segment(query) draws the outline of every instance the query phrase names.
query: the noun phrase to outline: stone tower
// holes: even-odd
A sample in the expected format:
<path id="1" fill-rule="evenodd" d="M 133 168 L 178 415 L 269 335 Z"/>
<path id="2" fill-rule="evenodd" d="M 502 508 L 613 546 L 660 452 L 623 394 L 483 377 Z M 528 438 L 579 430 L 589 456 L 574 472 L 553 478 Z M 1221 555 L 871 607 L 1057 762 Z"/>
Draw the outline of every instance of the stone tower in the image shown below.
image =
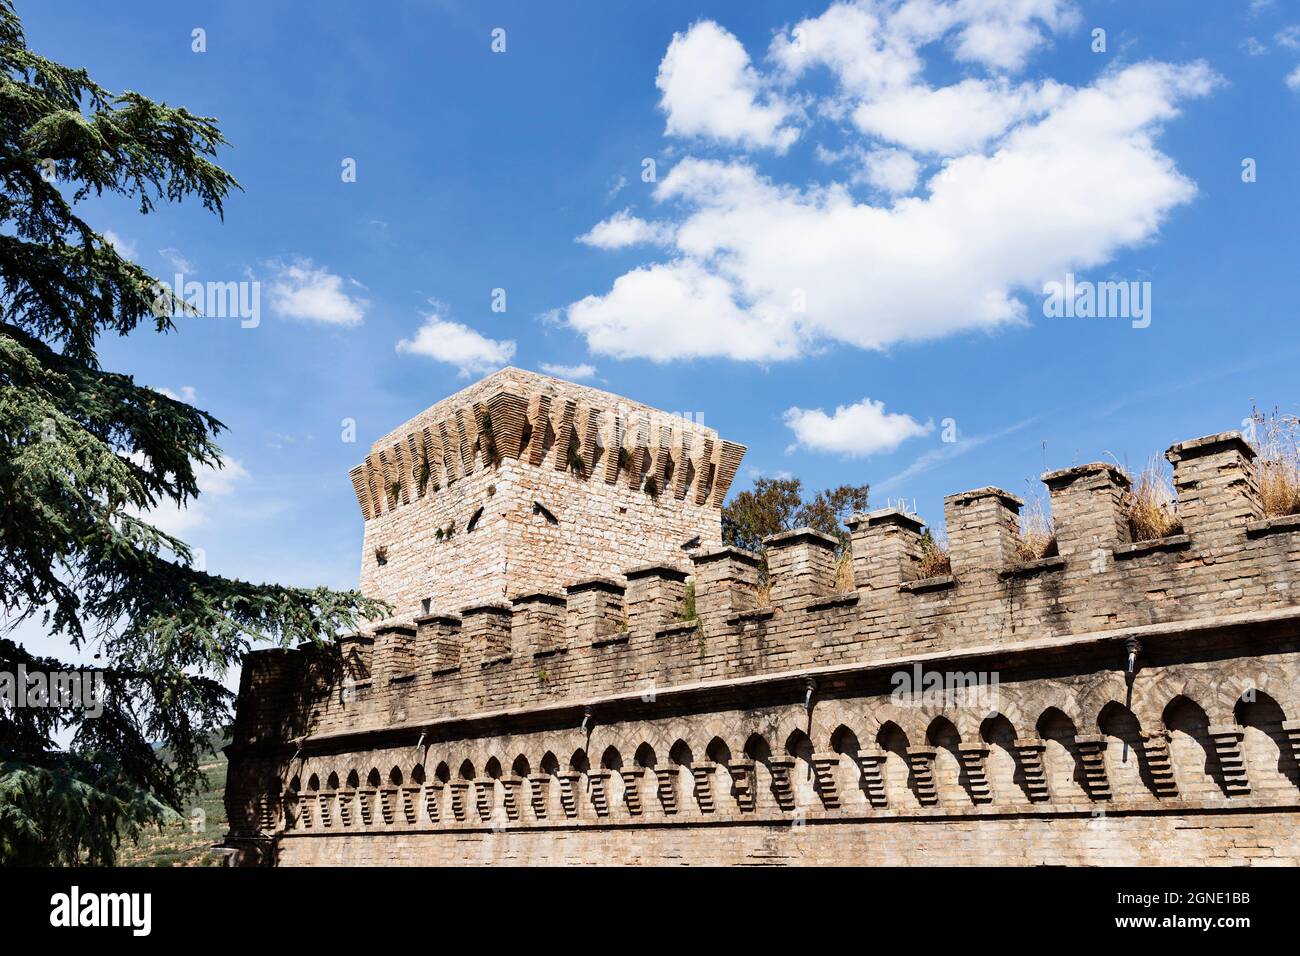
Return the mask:
<path id="1" fill-rule="evenodd" d="M 392 604 L 399 619 L 432 612 L 457 613 L 468 607 L 497 604 L 538 592 L 559 593 L 575 579 L 616 575 L 641 564 L 689 565 L 691 555 L 716 550 L 721 544 L 720 507 L 746 450 L 688 417 L 661 411 L 609 393 L 515 368 L 505 368 L 439 402 L 375 442 L 366 460 L 349 472 L 365 523 L 360 575 L 361 591 Z"/>

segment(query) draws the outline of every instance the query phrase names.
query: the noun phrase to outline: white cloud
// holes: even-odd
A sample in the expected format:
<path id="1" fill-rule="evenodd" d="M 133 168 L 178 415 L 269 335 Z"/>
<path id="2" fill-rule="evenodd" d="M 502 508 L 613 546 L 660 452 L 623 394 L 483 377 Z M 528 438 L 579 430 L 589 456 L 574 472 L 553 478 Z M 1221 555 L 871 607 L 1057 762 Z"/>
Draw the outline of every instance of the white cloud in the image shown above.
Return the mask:
<path id="1" fill-rule="evenodd" d="M 951 10 L 953 25 L 957 27 L 955 56 L 958 60 L 981 64 L 989 68 L 1014 72 L 1022 69 L 1030 53 L 1048 42 L 1043 28 L 1052 33 L 1062 33 L 1074 27 L 1079 21 L 1079 14 L 1067 0 L 960 0 L 952 4 L 944 4 L 931 0 L 934 8 Z"/>
<path id="2" fill-rule="evenodd" d="M 594 378 L 598 369 L 593 365 L 588 363 L 572 365 L 541 363 L 540 368 L 546 374 L 569 380 L 584 380 Z"/>
<path id="3" fill-rule="evenodd" d="M 323 267 L 319 268 L 308 258 L 298 258 L 288 263 L 280 262 L 270 263 L 273 273 L 268 290 L 272 307 L 287 318 L 330 325 L 353 326 L 361 324 L 369 302 L 353 291 L 362 287 L 354 280 L 347 280 Z"/>
<path id="4" fill-rule="evenodd" d="M 731 144 L 785 151 L 798 138 L 798 130 L 787 124 L 794 111 L 792 106 L 771 90 L 764 91 L 762 82 L 739 40 L 717 24 L 708 20 L 696 23 L 684 34 L 675 34 L 660 65 L 656 84 L 662 95 L 659 107 L 667 114 L 667 133 L 685 137 L 700 136 Z"/>
<path id="5" fill-rule="evenodd" d="M 587 297 L 567 307 L 567 324 L 585 336 L 591 351 L 617 358 L 645 357 L 661 363 L 679 358 L 724 355 L 753 361 L 793 358 L 799 353 L 799 338 L 781 315 L 768 319 L 740 308 L 735 302 L 732 284 L 689 259 L 674 262 L 637 269 L 620 276 L 606 295 Z"/>
<path id="6" fill-rule="evenodd" d="M 850 25 L 881 24 L 885 5 L 835 6 L 815 22 L 799 54 L 789 39 L 773 46 L 773 57 L 794 75 L 812 58 L 832 64 L 846 96 L 914 87 L 918 115 L 878 113 L 871 120 L 891 136 L 942 153 L 957 151 L 926 184 L 928 195 L 899 199 L 887 207 L 858 202 L 843 188 L 773 182 L 744 160 L 682 159 L 656 186 L 653 197 L 676 211 L 674 247 L 662 262 L 644 265 L 617 278 L 608 292 L 574 301 L 563 314 L 594 354 L 665 360 L 712 356 L 759 362 L 795 358 L 831 341 L 874 349 L 1026 321 L 1023 296 L 1037 294 L 1048 277 L 1104 264 L 1122 249 L 1153 239 L 1170 210 L 1193 199 L 1197 188 L 1154 143 L 1162 124 L 1177 116 L 1182 103 L 1211 91 L 1220 79 L 1202 62 L 1180 65 L 1146 62 L 1104 72 L 1093 83 L 1076 89 L 1049 80 L 1013 86 L 998 78 L 939 91 L 919 87 L 915 37 L 939 40 L 955 24 L 973 25 L 976 6 L 919 2 L 899 6 L 892 15 L 910 18 L 868 36 L 854 35 Z M 907 186 L 901 161 L 894 169 L 877 153 L 879 186 Z M 1028 0 L 1022 6 L 1059 25 L 1067 18 L 1061 4 Z M 947 131 L 933 118 L 960 113 L 969 101 L 977 118 Z M 1044 39 L 1036 26 L 1016 41 L 1026 53 Z M 1013 62 L 1009 52 L 984 51 L 989 64 Z M 853 146 L 864 157 L 883 147 L 868 141 Z M 867 54 L 882 48 L 889 54 L 879 61 Z M 1015 4 L 995 4 L 999 16 Z"/>
<path id="7" fill-rule="evenodd" d="M 901 195 L 913 192 L 918 184 L 922 166 L 908 151 L 888 147 L 864 148 L 860 146 L 852 146 L 837 150 L 832 150 L 819 143 L 814 153 L 820 161 L 830 164 L 841 163 L 849 167 L 849 181 L 854 184 L 865 185 L 892 195 Z"/>
<path id="8" fill-rule="evenodd" d="M 197 400 L 197 394 L 196 389 L 192 386 L 187 385 L 179 387 L 176 391 L 166 387 L 158 387 L 153 390 L 174 400 L 184 402 L 188 404 L 194 404 Z"/>
<path id="9" fill-rule="evenodd" d="M 954 85 L 938 89 L 915 85 L 893 91 L 858 106 L 853 115 L 854 124 L 865 133 L 916 151 L 951 156 L 982 148 L 992 139 L 1001 135 L 1014 124 L 1029 117 L 1041 115 L 1057 104 L 1065 93 L 1065 88 L 1049 81 L 1040 87 L 1028 83 L 1013 87 L 1004 82 L 968 79 Z"/>
<path id="10" fill-rule="evenodd" d="M 866 180 L 872 185 L 892 194 L 904 194 L 912 192 L 915 188 L 919 177 L 920 165 L 910 154 L 902 150 L 882 148 L 869 151 L 864 158 Z"/>
<path id="11" fill-rule="evenodd" d="M 102 233 L 103 237 L 123 259 L 134 260 L 137 254 L 137 246 L 132 242 L 125 239 L 112 230 L 106 230 Z"/>
<path id="12" fill-rule="evenodd" d="M 1293 91 L 1300 91 L 1300 65 L 1296 69 L 1286 76 L 1285 81 L 1286 85 Z"/>
<path id="13" fill-rule="evenodd" d="M 1275 40 L 1283 47 L 1294 50 L 1300 50 L 1300 25 L 1290 25 L 1275 34 Z"/>
<path id="14" fill-rule="evenodd" d="M 862 1 L 833 3 L 823 14 L 802 21 L 773 39 L 770 56 L 788 76 L 796 77 L 815 65 L 829 66 L 847 93 L 868 98 L 885 90 L 911 85 L 925 67 L 918 51 L 947 37 L 954 59 L 1001 73 L 1015 73 L 1023 68 L 1029 55 L 1048 42 L 1048 35 L 1068 31 L 1079 23 L 1078 13 L 1067 0 L 907 0 L 903 2 Z"/>
<path id="15" fill-rule="evenodd" d="M 870 96 L 881 90 L 910 84 L 923 71 L 923 62 L 906 30 L 893 30 L 889 28 L 887 12 L 876 5 L 835 3 L 818 17 L 804 20 L 787 33 L 777 34 L 770 47 L 770 57 L 792 81 L 817 64 L 830 68 L 845 91 L 857 96 Z"/>
<path id="16" fill-rule="evenodd" d="M 631 214 L 627 208 L 598 223 L 586 233 L 578 237 L 576 241 L 598 248 L 611 250 L 639 244 L 664 244 L 671 241 L 674 232 L 670 224 L 652 223 Z"/>
<path id="17" fill-rule="evenodd" d="M 892 451 L 907 439 L 927 435 L 933 430 L 933 422 L 919 423 L 907 414 L 885 412 L 883 402 L 865 398 L 860 402 L 846 406 L 838 406 L 830 416 L 821 409 L 789 408 L 784 414 L 784 422 L 795 434 L 796 442 L 790 450 L 797 446 L 816 451 L 823 451 L 858 457 Z"/>
<path id="18" fill-rule="evenodd" d="M 194 264 L 189 260 L 177 249 L 172 247 L 161 249 L 158 253 L 167 260 L 177 272 L 186 275 L 193 274 L 196 270 Z"/>
<path id="19" fill-rule="evenodd" d="M 457 367 L 461 377 L 493 371 L 509 363 L 516 351 L 516 343 L 511 340 L 498 341 L 486 337 L 465 325 L 442 318 L 438 313 L 429 314 L 412 338 L 399 340 L 396 345 L 398 353 L 423 355 Z"/>

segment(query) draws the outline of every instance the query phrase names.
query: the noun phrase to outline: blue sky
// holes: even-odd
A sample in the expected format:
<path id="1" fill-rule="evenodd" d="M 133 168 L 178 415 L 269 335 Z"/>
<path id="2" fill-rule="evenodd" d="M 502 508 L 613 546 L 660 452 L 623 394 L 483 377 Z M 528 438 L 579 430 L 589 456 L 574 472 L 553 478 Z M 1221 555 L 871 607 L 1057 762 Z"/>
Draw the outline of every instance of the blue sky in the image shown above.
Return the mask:
<path id="1" fill-rule="evenodd" d="M 796 474 L 810 489 L 869 481 L 875 507 L 900 496 L 938 524 L 945 494 L 989 484 L 1035 493 L 1042 470 L 1112 456 L 1136 468 L 1175 441 L 1239 426 L 1253 400 L 1296 412 L 1296 223 L 1300 221 L 1300 9 L 1289 3 L 1084 2 L 863 4 L 509 3 L 19 3 L 31 46 L 116 90 L 129 89 L 218 118 L 231 146 L 220 158 L 243 185 L 220 222 L 193 204 L 142 217 L 126 202 L 94 201 L 86 215 L 157 276 L 261 281 L 261 324 L 214 318 L 182 320 L 178 334 L 103 342 L 103 364 L 193 400 L 225 422 L 228 466 L 189 513 L 158 516 L 205 552 L 210 570 L 256 580 L 355 587 L 362 525 L 346 473 L 374 438 L 493 367 L 590 366 L 590 383 L 670 411 L 689 412 L 750 449 L 734 490 L 763 474 Z M 1087 281 L 1150 282 L 1150 325 L 1139 329 L 1127 318 L 1047 318 L 1042 285 L 1070 272 Z M 356 443 L 342 441 L 344 419 L 356 420 Z M 205 30 L 206 52 L 192 52 L 194 28 Z M 1242 182 L 1244 159 L 1255 160 L 1256 182 Z M 492 311 L 494 289 L 505 289 L 506 312 Z M 505 30 L 505 52 L 490 49 L 495 28 Z M 346 158 L 356 160 L 356 182 L 342 181 Z M 656 181 L 643 182 L 644 159 L 655 160 Z M 957 441 L 944 442 L 944 419 L 955 420 Z"/>

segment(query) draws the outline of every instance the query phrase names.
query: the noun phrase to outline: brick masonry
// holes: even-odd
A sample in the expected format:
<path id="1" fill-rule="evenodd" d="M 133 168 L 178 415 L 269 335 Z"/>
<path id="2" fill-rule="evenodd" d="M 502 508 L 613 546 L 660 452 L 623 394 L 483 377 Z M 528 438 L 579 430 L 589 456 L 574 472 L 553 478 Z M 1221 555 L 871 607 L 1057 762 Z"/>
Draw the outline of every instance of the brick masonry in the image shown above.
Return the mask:
<path id="1" fill-rule="evenodd" d="M 1299 520 L 1261 518 L 1251 448 L 1238 435 L 1222 433 L 1170 448 L 1185 533 L 1157 541 L 1131 542 L 1119 513 L 1126 478 L 1108 465 L 1092 464 L 1047 474 L 1061 555 L 1028 564 L 1013 563 L 1019 499 L 995 487 L 953 495 L 944 502 L 953 575 L 917 580 L 920 519 L 893 509 L 859 516 L 851 524 L 855 590 L 835 593 L 832 542 L 807 529 L 768 541 L 772 606 L 757 608 L 755 556 L 714 545 L 635 567 L 616 562 L 554 591 L 513 587 L 470 608 L 403 603 L 392 621 L 341 642 L 341 656 L 312 649 L 254 651 L 244 666 L 227 789 L 231 847 L 242 864 L 549 863 L 1284 864 L 1300 860 L 1300 693 Z M 682 621 L 687 578 L 694 580 L 697 619 Z"/>

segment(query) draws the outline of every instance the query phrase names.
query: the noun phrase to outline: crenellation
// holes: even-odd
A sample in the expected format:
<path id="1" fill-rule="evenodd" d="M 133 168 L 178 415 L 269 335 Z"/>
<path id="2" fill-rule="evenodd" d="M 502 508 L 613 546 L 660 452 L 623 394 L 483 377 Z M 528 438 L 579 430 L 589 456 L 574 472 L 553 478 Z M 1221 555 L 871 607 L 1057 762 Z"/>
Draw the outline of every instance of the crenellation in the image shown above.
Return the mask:
<path id="1" fill-rule="evenodd" d="M 501 603 L 490 603 L 464 608 L 461 612 L 461 631 L 464 645 L 470 656 L 485 665 L 498 662 L 512 654 L 512 605 Z"/>
<path id="2" fill-rule="evenodd" d="M 738 548 L 730 547 L 692 556 L 694 574 L 696 615 L 706 628 L 720 631 L 735 614 L 755 609 L 758 599 L 760 555 Z"/>
<path id="3" fill-rule="evenodd" d="M 1024 502 L 1015 495 L 995 487 L 986 487 L 949 496 L 944 499 L 944 514 L 953 574 L 959 581 L 968 577 L 972 582 L 980 575 L 998 571 L 1013 564 L 1019 535 L 1019 514 Z"/>
<path id="4" fill-rule="evenodd" d="M 681 619 L 685 602 L 687 572 L 679 567 L 660 564 L 651 564 L 628 570 L 625 574 L 627 583 L 625 595 L 629 630 L 653 633 Z"/>
<path id="5" fill-rule="evenodd" d="M 441 614 L 431 614 L 415 618 L 417 632 L 416 653 L 420 668 L 436 674 L 450 672 L 459 668 L 460 660 L 462 619 L 456 616 Z"/>
<path id="6" fill-rule="evenodd" d="M 567 604 L 564 595 L 551 592 L 536 592 L 531 594 L 518 596 L 513 599 L 512 644 L 526 651 L 530 651 L 534 657 L 544 657 L 565 651 L 567 647 L 565 639 L 565 621 Z"/>
<path id="7" fill-rule="evenodd" d="M 1051 505 L 1058 555 L 1090 555 L 1112 551 L 1118 546 L 1130 542 L 1130 533 L 1124 514 L 1124 495 L 1130 489 L 1131 481 L 1122 471 L 1113 465 L 1098 462 L 1045 473 L 1041 478 L 1051 495 Z"/>
<path id="8" fill-rule="evenodd" d="M 1208 542 L 1221 538 L 1224 534 L 1238 531 L 1263 516 L 1254 466 L 1255 451 L 1238 432 L 1212 435 L 1173 445 L 1165 454 L 1173 466 L 1173 482 L 1184 527 L 1187 532 Z"/>
<path id="9" fill-rule="evenodd" d="M 808 528 L 798 528 L 767 537 L 762 541 L 766 550 L 772 605 L 780 607 L 808 601 L 834 593 L 837 541 L 833 536 Z"/>
<path id="10" fill-rule="evenodd" d="M 609 578 L 593 578 L 575 582 L 566 587 L 567 606 L 566 635 L 571 643 L 578 646 L 596 644 L 613 636 L 626 634 L 627 630 L 624 606 L 625 586 Z"/>
<path id="11" fill-rule="evenodd" d="M 374 634 L 373 655 L 375 679 L 382 683 L 412 675 L 417 667 L 416 650 L 417 629 L 415 625 L 389 623 L 375 629 Z"/>
<path id="12" fill-rule="evenodd" d="M 920 518 L 896 507 L 851 516 L 846 524 L 850 531 L 854 577 L 858 589 L 882 592 L 882 600 L 889 600 L 889 592 L 896 591 L 901 585 L 915 580 L 921 556 L 921 532 L 925 524 Z"/>

